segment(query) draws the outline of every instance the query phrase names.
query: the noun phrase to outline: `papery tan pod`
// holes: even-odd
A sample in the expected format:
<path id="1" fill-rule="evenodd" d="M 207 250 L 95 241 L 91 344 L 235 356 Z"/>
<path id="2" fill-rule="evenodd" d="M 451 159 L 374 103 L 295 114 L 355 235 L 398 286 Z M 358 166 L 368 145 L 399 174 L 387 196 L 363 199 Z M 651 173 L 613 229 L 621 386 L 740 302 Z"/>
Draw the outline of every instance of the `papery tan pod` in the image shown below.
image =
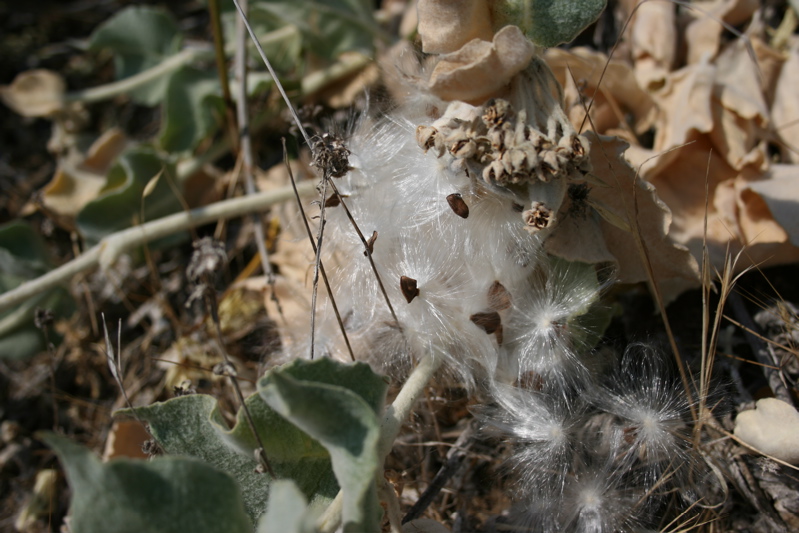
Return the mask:
<path id="1" fill-rule="evenodd" d="M 429 91 L 447 101 L 459 100 L 475 104 L 479 104 L 491 97 L 498 95 L 509 83 L 513 77 L 527 67 L 535 53 L 535 47 L 516 26 L 507 26 L 498 31 L 491 42 L 479 39 L 471 40 L 455 52 L 443 55 L 433 71 L 429 84 Z"/>
<path id="2" fill-rule="evenodd" d="M 456 51 L 473 39 L 478 39 L 491 42 L 493 35 L 491 12 L 487 0 L 418 0 L 417 9 L 419 23 L 418 32 L 421 38 L 423 52 L 433 54 L 443 54 Z"/>

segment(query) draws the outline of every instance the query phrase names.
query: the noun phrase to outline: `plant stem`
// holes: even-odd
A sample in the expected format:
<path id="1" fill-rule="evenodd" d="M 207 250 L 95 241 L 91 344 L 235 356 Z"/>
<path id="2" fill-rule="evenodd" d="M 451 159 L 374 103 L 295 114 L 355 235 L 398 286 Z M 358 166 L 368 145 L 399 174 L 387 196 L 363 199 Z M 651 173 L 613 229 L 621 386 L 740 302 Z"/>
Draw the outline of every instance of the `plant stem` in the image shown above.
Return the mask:
<path id="1" fill-rule="evenodd" d="M 71 92 L 64 95 L 64 102 L 76 102 L 91 103 L 110 99 L 134 90 L 164 75 L 172 72 L 197 59 L 210 55 L 210 50 L 202 48 L 187 48 L 169 57 L 162 62 L 155 66 L 127 78 L 104 85 L 83 90 Z"/>
<path id="2" fill-rule="evenodd" d="M 381 425 L 381 434 L 378 443 L 378 457 L 383 460 L 390 452 L 404 422 L 410 414 L 416 401 L 421 395 L 432 377 L 441 366 L 443 359 L 428 355 L 420 361 L 405 383 L 392 404 L 386 408 Z M 339 527 L 341 520 L 343 498 L 341 490 L 316 523 L 320 533 L 331 533 Z"/>
<path id="3" fill-rule="evenodd" d="M 117 232 L 104 238 L 98 244 L 74 259 L 36 279 L 26 282 L 8 292 L 0 294 L 0 312 L 20 304 L 29 298 L 68 281 L 72 276 L 98 266 L 105 269 L 110 267 L 120 255 L 131 249 L 157 239 L 213 221 L 231 218 L 258 211 L 294 198 L 294 190 L 287 186 L 276 190 L 222 201 L 209 205 L 171 215 Z M 315 193 L 315 182 L 308 181 L 297 185 L 301 195 L 308 195 Z"/>

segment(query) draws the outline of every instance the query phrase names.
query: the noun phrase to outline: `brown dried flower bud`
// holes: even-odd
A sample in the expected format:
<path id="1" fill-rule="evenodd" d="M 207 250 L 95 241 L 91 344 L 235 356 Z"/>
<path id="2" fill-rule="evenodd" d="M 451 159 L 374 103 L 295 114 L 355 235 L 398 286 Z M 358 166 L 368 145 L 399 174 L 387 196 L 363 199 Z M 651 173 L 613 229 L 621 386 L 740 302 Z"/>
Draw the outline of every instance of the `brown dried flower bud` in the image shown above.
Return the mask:
<path id="1" fill-rule="evenodd" d="M 525 223 L 527 232 L 535 233 L 548 227 L 554 222 L 555 218 L 553 211 L 541 202 L 535 202 L 531 209 L 527 210 L 522 213 L 522 217 Z"/>

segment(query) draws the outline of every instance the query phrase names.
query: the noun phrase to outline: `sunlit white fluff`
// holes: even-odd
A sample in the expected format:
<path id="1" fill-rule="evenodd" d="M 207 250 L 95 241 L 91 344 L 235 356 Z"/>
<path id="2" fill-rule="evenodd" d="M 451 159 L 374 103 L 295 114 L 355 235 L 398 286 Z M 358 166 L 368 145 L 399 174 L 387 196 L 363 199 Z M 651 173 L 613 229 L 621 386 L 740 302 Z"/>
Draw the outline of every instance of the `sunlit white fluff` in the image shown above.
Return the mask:
<path id="1" fill-rule="evenodd" d="M 692 468 L 691 445 L 688 425 L 690 406 L 680 381 L 669 373 L 662 354 L 641 343 L 628 348 L 617 371 L 612 375 L 607 386 L 594 391 L 592 401 L 598 408 L 617 417 L 620 429 L 620 457 L 630 470 L 636 472 L 641 478 L 642 483 L 653 485 L 664 475 L 683 480 Z"/>
<path id="2" fill-rule="evenodd" d="M 567 475 L 572 462 L 575 449 L 575 428 L 582 420 L 584 407 L 580 402 L 566 401 L 561 397 L 496 383 L 491 393 L 496 402 L 495 406 L 480 411 L 481 419 L 489 432 L 512 444 L 513 451 L 506 464 L 518 481 L 517 496 L 525 501 L 538 500 L 555 497 L 562 494 Z"/>
<path id="3" fill-rule="evenodd" d="M 514 297 L 512 313 L 506 331 L 507 344 L 502 362 L 508 374 L 520 377 L 531 372 L 565 386 L 579 378 L 584 371 L 579 355 L 585 333 L 576 319 L 585 313 L 599 296 L 600 288 L 592 268 L 586 265 L 569 264 L 562 261 L 550 259 L 548 263 L 542 264 L 527 280 L 527 290 L 520 290 L 518 295 Z"/>
<path id="4" fill-rule="evenodd" d="M 609 462 L 601 465 L 581 465 L 567 481 L 559 514 L 559 531 L 581 533 L 619 533 L 636 531 L 642 511 L 637 505 L 644 493 L 626 485 L 623 471 Z"/>

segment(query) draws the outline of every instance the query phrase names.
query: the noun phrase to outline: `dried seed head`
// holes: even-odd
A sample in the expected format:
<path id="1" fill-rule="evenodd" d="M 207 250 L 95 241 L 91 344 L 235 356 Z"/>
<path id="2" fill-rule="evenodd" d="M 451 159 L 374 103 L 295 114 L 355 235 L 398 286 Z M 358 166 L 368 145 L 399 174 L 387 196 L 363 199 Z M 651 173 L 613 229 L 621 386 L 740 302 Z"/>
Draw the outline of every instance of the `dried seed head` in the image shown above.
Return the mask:
<path id="1" fill-rule="evenodd" d="M 463 199 L 461 194 L 457 193 L 453 193 L 446 197 L 448 203 L 453 212 L 462 218 L 466 219 L 469 215 L 469 207 Z"/>
<path id="2" fill-rule="evenodd" d="M 217 273 L 223 266 L 227 262 L 227 258 L 223 243 L 210 237 L 205 237 L 193 243 L 194 249 L 191 259 L 186 271 L 188 279 L 196 283 L 206 277 L 213 279 Z"/>
<path id="3" fill-rule="evenodd" d="M 474 140 L 466 138 L 462 138 L 450 144 L 449 149 L 450 153 L 454 156 L 461 159 L 467 159 L 473 157 L 477 152 L 477 144 Z"/>
<path id="4" fill-rule="evenodd" d="M 407 303 L 411 303 L 414 298 L 419 295 L 420 291 L 417 287 L 417 280 L 406 276 L 401 276 L 400 281 L 400 286 L 402 293 L 406 299 Z"/>
<path id="5" fill-rule="evenodd" d="M 313 143 L 312 149 L 313 155 L 312 165 L 322 170 L 325 177 L 329 177 L 338 178 L 343 176 L 350 170 L 349 157 L 351 153 L 344 143 L 343 139 L 335 135 L 325 133 Z"/>
<path id="6" fill-rule="evenodd" d="M 36 308 L 34 315 L 34 324 L 37 329 L 43 329 L 53 324 L 54 318 L 53 312 L 51 310 L 42 308 Z"/>

